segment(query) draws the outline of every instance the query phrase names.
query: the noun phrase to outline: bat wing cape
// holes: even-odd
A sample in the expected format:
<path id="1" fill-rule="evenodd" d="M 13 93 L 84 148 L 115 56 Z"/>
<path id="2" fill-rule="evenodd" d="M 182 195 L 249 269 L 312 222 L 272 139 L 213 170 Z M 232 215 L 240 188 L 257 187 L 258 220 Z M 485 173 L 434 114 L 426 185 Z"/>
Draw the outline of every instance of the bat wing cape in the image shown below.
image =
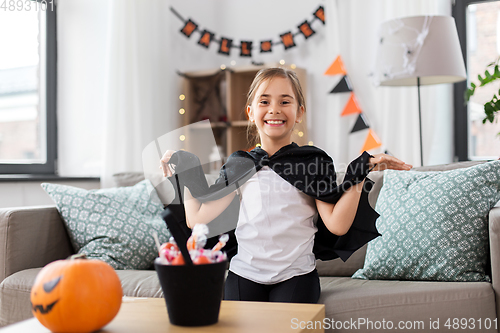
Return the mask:
<path id="1" fill-rule="evenodd" d="M 192 195 L 201 202 L 220 199 L 236 190 L 264 166 L 268 166 L 281 177 L 302 192 L 318 200 L 335 204 L 346 190 L 352 186 L 366 179 L 352 226 L 345 235 L 337 236 L 329 231 L 318 214 L 317 226 L 318 230 L 315 235 L 313 251 L 317 259 L 328 260 L 340 257 L 344 262 L 354 252 L 368 242 L 380 235 L 376 228 L 375 222 L 379 215 L 368 203 L 368 194 L 374 184 L 367 176 L 369 170 L 368 159 L 372 156 L 365 152 L 349 164 L 343 182 L 338 185 L 332 158 L 320 149 L 312 146 L 300 146 L 294 143 L 283 147 L 270 157 L 262 148 L 256 148 L 251 151 L 237 151 L 231 155 L 221 169 L 219 177 L 212 186 L 208 185 L 197 155 L 180 150 L 172 156 L 169 163 L 175 166 L 175 174 L 168 178 L 176 191 L 176 199 L 166 207 L 163 217 L 177 242 L 184 242 L 191 232 L 186 223 L 182 196 L 184 187 L 188 187 Z M 237 244 L 234 232 L 238 218 L 237 210 L 228 209 L 217 218 L 223 226 L 220 233 L 229 232 L 230 240 L 224 249 L 230 258 L 236 253 Z M 207 247 L 217 243 L 217 237 L 212 237 L 207 243 Z M 239 208 L 239 200 L 236 196 L 233 202 Z"/>

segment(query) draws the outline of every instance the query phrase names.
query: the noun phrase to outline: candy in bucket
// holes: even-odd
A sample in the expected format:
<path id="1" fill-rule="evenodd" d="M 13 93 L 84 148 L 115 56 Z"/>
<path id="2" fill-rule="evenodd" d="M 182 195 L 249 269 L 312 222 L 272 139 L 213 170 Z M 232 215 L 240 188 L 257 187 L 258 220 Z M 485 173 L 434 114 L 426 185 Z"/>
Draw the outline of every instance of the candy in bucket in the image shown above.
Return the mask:
<path id="1" fill-rule="evenodd" d="M 186 246 L 189 252 L 190 258 L 195 265 L 215 263 L 221 262 L 227 260 L 227 255 L 220 250 L 225 246 L 229 238 L 228 234 L 224 234 L 219 237 L 219 242 L 211 249 L 203 249 L 207 241 L 208 229 L 207 225 L 202 224 L 198 224 L 193 227 L 191 236 L 187 240 Z M 169 241 L 160 245 L 156 235 L 154 235 L 159 254 L 158 263 L 165 265 L 184 265 L 185 262 L 180 250 L 172 236 Z"/>

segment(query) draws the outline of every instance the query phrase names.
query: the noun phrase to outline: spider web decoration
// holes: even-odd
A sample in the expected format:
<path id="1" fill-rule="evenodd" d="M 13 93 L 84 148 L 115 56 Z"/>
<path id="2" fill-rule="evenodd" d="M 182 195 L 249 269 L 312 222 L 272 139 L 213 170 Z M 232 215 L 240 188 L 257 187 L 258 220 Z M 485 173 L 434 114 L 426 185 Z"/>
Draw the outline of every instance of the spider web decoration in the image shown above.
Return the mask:
<path id="1" fill-rule="evenodd" d="M 379 43 L 391 49 L 394 54 L 400 54 L 403 61 L 399 64 L 394 64 L 386 65 L 379 71 L 374 71 L 378 74 L 373 75 L 373 80 L 376 85 L 380 85 L 381 79 L 395 79 L 401 76 L 406 76 L 415 72 L 418 58 L 423 45 L 429 33 L 429 28 L 432 22 L 432 16 L 426 16 L 421 29 L 417 29 L 410 26 L 406 26 L 402 20 L 396 19 L 387 25 L 383 25 L 379 33 Z M 403 33 L 405 34 L 410 33 L 414 35 L 413 39 L 403 41 L 400 37 Z M 380 56 L 377 52 L 375 64 L 380 64 Z"/>

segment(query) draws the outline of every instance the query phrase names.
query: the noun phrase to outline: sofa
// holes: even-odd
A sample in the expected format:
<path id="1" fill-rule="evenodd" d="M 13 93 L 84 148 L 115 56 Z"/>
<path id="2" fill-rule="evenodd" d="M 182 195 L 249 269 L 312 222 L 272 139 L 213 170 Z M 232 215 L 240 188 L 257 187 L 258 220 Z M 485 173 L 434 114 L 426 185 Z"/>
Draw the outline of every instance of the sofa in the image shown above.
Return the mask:
<path id="1" fill-rule="evenodd" d="M 344 263 L 339 259 L 317 262 L 322 292 L 319 302 L 326 305 L 324 326 L 327 331 L 349 332 L 354 330 L 362 332 L 401 329 L 424 331 L 447 332 L 461 326 L 470 332 L 495 331 L 500 307 L 496 307 L 500 294 L 500 207 L 498 203 L 489 213 L 489 245 L 490 259 L 488 265 L 491 282 L 456 282 L 377 280 L 352 279 L 351 275 L 363 266 L 366 252 L 366 244 Z M 43 266 L 55 260 L 66 258 L 74 252 L 62 219 L 55 206 L 0 209 L 0 282 L 0 327 L 32 317 L 30 307 L 30 289 L 37 274 Z M 163 297 L 155 270 L 117 270 L 125 296 L 142 297 Z M 375 183 L 369 197 L 370 203 L 374 207 L 383 183 L 384 172 L 372 172 L 369 176 Z M 447 165 L 415 168 L 420 171 L 439 171 L 472 166 L 480 162 L 460 162 Z"/>

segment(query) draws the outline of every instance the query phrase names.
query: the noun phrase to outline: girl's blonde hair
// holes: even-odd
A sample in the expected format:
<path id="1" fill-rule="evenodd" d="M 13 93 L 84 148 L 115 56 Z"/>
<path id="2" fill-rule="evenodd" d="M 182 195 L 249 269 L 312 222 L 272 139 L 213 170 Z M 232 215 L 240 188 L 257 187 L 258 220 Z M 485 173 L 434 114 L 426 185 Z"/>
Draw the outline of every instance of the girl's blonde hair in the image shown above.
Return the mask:
<path id="1" fill-rule="evenodd" d="M 247 95 L 247 99 L 245 107 L 245 111 L 251 105 L 255 97 L 256 92 L 259 86 L 264 82 L 269 80 L 269 81 L 276 77 L 287 78 L 290 82 L 298 103 L 297 112 L 302 105 L 305 113 L 306 110 L 304 94 L 299 80 L 295 72 L 286 68 L 276 67 L 274 68 L 268 68 L 260 70 L 256 75 L 251 85 Z M 259 143 L 260 138 L 255 123 L 250 122 L 247 128 L 247 137 L 248 141 L 252 147 Z"/>

